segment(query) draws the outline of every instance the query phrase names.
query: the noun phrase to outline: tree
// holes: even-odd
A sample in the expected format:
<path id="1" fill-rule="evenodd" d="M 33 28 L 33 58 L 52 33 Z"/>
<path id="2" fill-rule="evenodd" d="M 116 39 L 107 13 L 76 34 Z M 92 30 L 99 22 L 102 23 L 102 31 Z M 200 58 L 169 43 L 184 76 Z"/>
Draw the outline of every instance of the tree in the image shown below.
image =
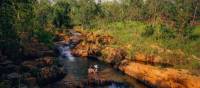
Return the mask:
<path id="1" fill-rule="evenodd" d="M 17 18 L 16 16 L 16 21 L 15 26 L 18 32 L 20 33 L 24 33 L 24 32 L 28 33 L 28 38 L 30 38 L 26 41 L 30 40 L 30 39 L 33 35 L 33 30 L 34 30 L 36 26 L 34 25 L 35 23 L 34 24 L 35 20 L 35 8 L 36 0 L 15 0 L 16 14 Z"/>
<path id="2" fill-rule="evenodd" d="M 19 44 L 19 38 L 15 27 L 16 19 L 16 12 L 15 5 L 16 1 L 14 0 L 1 0 L 0 9 L 0 45 L 1 43 L 0 47 L 0 51 L 3 52 L 1 53 L 11 59 L 13 59 L 19 55 L 20 54 L 16 54 L 19 52 L 20 45 Z"/>
<path id="3" fill-rule="evenodd" d="M 12 59 L 16 58 L 22 54 L 18 54 L 21 52 L 21 44 L 24 42 L 19 36 L 25 32 L 27 32 L 30 36 L 27 37 L 31 37 L 34 29 L 34 17 L 35 19 L 34 8 L 35 0 L 25 0 L 27 1 L 21 0 L 1 0 L 0 7 L 0 44 L 1 44 L 0 48 L 2 53 L 9 58 Z M 26 41 L 28 41 L 27 39 Z"/>
<path id="4" fill-rule="evenodd" d="M 69 16 L 68 16 L 70 9 L 70 7 L 67 1 L 61 1 L 57 2 L 54 6 L 55 11 L 54 9 L 55 12 L 54 13 L 55 15 L 54 14 L 55 17 L 53 23 L 56 27 L 60 28 L 63 27 L 67 27 L 71 26 L 71 21 Z"/>

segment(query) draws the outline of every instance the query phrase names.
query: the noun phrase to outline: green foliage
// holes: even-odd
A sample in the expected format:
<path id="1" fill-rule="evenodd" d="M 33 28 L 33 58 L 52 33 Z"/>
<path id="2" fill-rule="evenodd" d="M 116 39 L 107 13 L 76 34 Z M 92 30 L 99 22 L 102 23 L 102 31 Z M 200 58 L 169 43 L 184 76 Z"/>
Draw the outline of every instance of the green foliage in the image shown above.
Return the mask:
<path id="1" fill-rule="evenodd" d="M 78 0 L 80 1 L 72 0 L 67 1 L 69 2 L 71 10 L 70 12 L 70 16 L 72 20 L 72 23 L 75 25 L 81 25 L 85 27 L 90 27 L 94 25 L 96 20 L 100 20 L 96 18 L 99 18 L 104 15 L 103 11 L 100 5 L 95 3 L 95 1 L 93 0 Z"/>
<path id="2" fill-rule="evenodd" d="M 12 86 L 10 85 L 9 84 L 9 83 L 5 81 L 0 81 L 0 88 L 8 88 Z"/>
<path id="3" fill-rule="evenodd" d="M 164 25 L 161 25 L 160 31 L 161 33 L 160 38 L 165 39 L 174 39 L 176 36 L 176 31 L 174 29 L 170 29 L 170 28 Z"/>
<path id="4" fill-rule="evenodd" d="M 37 4 L 35 8 L 36 8 L 36 12 L 35 10 L 36 14 L 36 20 L 35 20 L 37 23 L 37 27 L 40 28 L 46 28 L 50 22 L 50 24 L 52 24 L 55 16 L 54 15 L 54 8 L 46 1 L 45 3 L 45 0 L 44 1 L 42 0 L 44 2 L 40 2 L 40 4 Z"/>
<path id="5" fill-rule="evenodd" d="M 17 2 L 15 2 L 15 7 L 16 13 L 15 11 L 16 16 L 15 14 L 16 18 L 15 17 L 16 21 L 15 26 L 16 30 L 20 33 L 24 33 L 23 32 L 29 33 L 29 37 L 28 35 L 29 39 L 31 39 L 29 38 L 33 35 L 32 33 L 35 27 L 34 22 L 35 24 L 34 20 L 35 22 L 35 11 L 34 13 L 35 7 L 34 9 L 36 2 L 35 0 L 25 0 L 27 1 L 19 0 L 13 0 Z"/>
<path id="6" fill-rule="evenodd" d="M 200 39 L 200 26 L 196 26 L 198 27 L 194 27 L 192 31 L 193 32 L 189 32 L 191 33 L 189 37 L 189 39 L 193 40 L 197 40 Z"/>
<path id="7" fill-rule="evenodd" d="M 15 2 L 12 0 L 1 0 L 0 9 L 0 45 L 1 43 L 0 48 L 0 52 L 1 50 L 2 54 L 8 56 L 8 58 L 14 59 L 12 58 L 18 57 L 18 54 L 15 53 L 19 52 L 20 45 L 19 44 L 19 38 L 15 27 L 16 19 L 16 15 Z"/>
<path id="8" fill-rule="evenodd" d="M 53 33 L 42 30 L 35 30 L 34 33 L 36 38 L 41 42 L 47 44 L 52 43 L 52 42 L 54 38 L 54 37 Z"/>
<path id="9" fill-rule="evenodd" d="M 153 35 L 155 31 L 155 27 L 152 25 L 148 26 L 146 26 L 145 31 L 142 35 L 146 37 L 149 37 Z"/>
<path id="10" fill-rule="evenodd" d="M 56 27 L 60 28 L 63 27 L 67 27 L 71 26 L 70 19 L 68 15 L 68 14 L 70 10 L 69 4 L 65 1 L 60 2 L 62 1 L 58 2 L 54 5 L 54 13 L 55 19 L 54 17 L 53 23 Z"/>

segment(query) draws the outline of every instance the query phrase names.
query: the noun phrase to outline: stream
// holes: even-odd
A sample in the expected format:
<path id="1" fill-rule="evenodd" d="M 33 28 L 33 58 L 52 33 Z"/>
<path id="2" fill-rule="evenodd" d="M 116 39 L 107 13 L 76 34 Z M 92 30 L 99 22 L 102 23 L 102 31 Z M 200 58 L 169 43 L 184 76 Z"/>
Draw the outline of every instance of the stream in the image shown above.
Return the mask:
<path id="1" fill-rule="evenodd" d="M 90 58 L 86 58 L 74 57 L 71 53 L 70 48 L 73 47 L 69 45 L 71 44 L 65 44 L 63 45 L 58 45 L 58 49 L 60 54 L 59 59 L 60 63 L 63 65 L 64 69 L 64 70 L 67 74 L 64 78 L 64 79 L 56 83 L 49 85 L 51 87 L 46 87 L 49 88 L 70 88 L 74 88 L 73 85 L 81 85 L 81 88 L 146 88 L 144 85 L 134 79 L 111 67 L 110 65 L 97 60 L 98 59 Z M 92 85 L 87 84 L 88 74 L 87 72 L 90 65 L 98 65 L 99 69 L 97 70 L 99 71 L 98 74 L 99 75 L 104 79 L 109 81 L 109 82 L 103 85 Z M 64 85 L 65 87 L 62 86 Z M 71 86 L 73 87 L 70 87 Z"/>

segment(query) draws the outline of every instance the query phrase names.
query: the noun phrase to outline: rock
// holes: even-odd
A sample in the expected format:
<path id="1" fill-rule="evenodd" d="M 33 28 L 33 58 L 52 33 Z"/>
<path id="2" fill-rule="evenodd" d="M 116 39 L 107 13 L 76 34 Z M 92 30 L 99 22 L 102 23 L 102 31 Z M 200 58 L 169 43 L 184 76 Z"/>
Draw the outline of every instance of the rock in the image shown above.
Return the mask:
<path id="1" fill-rule="evenodd" d="M 9 60 L 7 60 L 5 61 L 0 63 L 0 65 L 5 66 L 9 64 L 12 64 L 13 62 Z"/>
<path id="2" fill-rule="evenodd" d="M 41 73 L 40 73 L 42 78 L 45 78 L 46 79 L 50 77 L 51 75 L 52 77 L 51 68 L 47 67 L 45 67 L 41 69 Z"/>
<path id="3" fill-rule="evenodd" d="M 56 65 L 58 64 L 54 64 L 55 59 L 53 58 L 55 57 L 45 57 L 41 58 L 33 60 L 25 61 L 22 63 L 22 67 L 23 71 L 21 71 L 25 74 L 23 74 L 23 78 L 25 78 L 24 80 L 29 87 L 34 88 L 37 84 L 38 82 L 38 85 L 46 85 L 46 84 L 54 82 L 62 78 L 65 74 L 63 70 Z"/>
<path id="4" fill-rule="evenodd" d="M 130 61 L 126 59 L 125 59 L 121 61 L 120 65 L 124 65 L 122 66 L 127 65 L 128 65 Z"/>
<path id="5" fill-rule="evenodd" d="M 80 35 L 75 35 L 77 36 L 71 36 L 70 39 L 70 43 L 77 44 L 84 39 L 84 36 Z"/>
<path id="6" fill-rule="evenodd" d="M 107 34 L 106 35 L 100 36 L 99 42 L 103 44 L 111 44 L 113 41 L 113 37 Z"/>
<path id="7" fill-rule="evenodd" d="M 12 72 L 16 71 L 15 72 L 19 71 L 19 66 L 17 65 L 11 64 L 9 64 L 5 66 L 4 69 L 4 73 L 8 73 Z"/>
<path id="8" fill-rule="evenodd" d="M 139 80 L 147 85 L 152 86 L 150 87 L 163 88 L 200 88 L 200 77 L 198 77 L 187 74 L 184 72 L 174 69 L 169 69 L 171 68 L 165 69 L 159 69 L 158 67 L 154 67 L 149 65 L 139 64 L 141 63 L 134 63 L 132 62 L 127 65 L 118 67 L 121 69 L 121 70 L 130 76 L 135 78 Z"/>
<path id="9" fill-rule="evenodd" d="M 107 47 L 102 50 L 102 55 L 104 59 L 105 62 L 110 63 L 114 65 L 119 65 L 122 60 L 126 58 L 126 54 L 128 54 L 122 49 L 118 49 L 110 47 Z"/>
<path id="10" fill-rule="evenodd" d="M 24 61 L 22 64 L 22 66 L 29 69 L 29 70 L 33 69 L 37 69 L 37 67 L 38 63 L 35 61 Z"/>
<path id="11" fill-rule="evenodd" d="M 134 60 L 139 61 L 144 61 L 142 62 L 146 61 L 146 55 L 142 54 L 144 53 L 139 53 L 137 52 L 134 57 Z"/>
<path id="12" fill-rule="evenodd" d="M 151 44 L 153 45 L 150 45 L 151 48 L 156 49 L 158 53 L 162 53 L 166 50 L 165 49 L 157 45 Z"/>
<path id="13" fill-rule="evenodd" d="M 31 73 L 27 72 L 25 73 L 23 73 L 23 77 L 26 78 L 31 77 Z"/>
<path id="14" fill-rule="evenodd" d="M 20 78 L 20 74 L 13 72 L 15 73 L 11 73 L 7 75 L 7 78 L 10 79 L 16 79 Z"/>
<path id="15" fill-rule="evenodd" d="M 88 56 L 88 54 L 89 46 L 87 45 L 83 42 L 79 44 L 72 50 L 72 54 L 78 56 L 84 57 Z"/>
<path id="16" fill-rule="evenodd" d="M 78 43 L 72 51 L 72 54 L 78 56 L 85 57 L 93 55 L 100 55 L 100 54 L 102 47 L 101 45 L 108 44 L 110 44 L 112 42 L 113 38 L 113 37 L 107 34 L 103 35 L 98 34 L 93 32 L 81 32 L 81 35 L 78 35 L 70 37 L 72 41 L 73 44 L 74 40 L 77 44 Z"/>
<path id="17" fill-rule="evenodd" d="M 62 80 L 59 85 L 60 85 L 61 88 L 69 88 L 67 87 L 72 88 L 76 88 L 81 84 L 80 81 L 76 80 L 74 76 L 72 75 L 66 75 Z"/>
<path id="18" fill-rule="evenodd" d="M 41 68 L 40 75 L 41 76 L 37 78 L 43 80 L 47 80 L 52 81 L 48 79 L 56 78 L 54 79 L 62 77 L 64 75 L 65 75 L 64 71 L 61 69 L 55 66 L 50 66 L 52 67 L 45 67 Z"/>
<path id="19" fill-rule="evenodd" d="M 44 64 L 48 65 L 52 65 L 53 63 L 54 62 L 52 57 L 46 57 L 43 59 L 44 63 Z"/>
<path id="20" fill-rule="evenodd" d="M 135 62 L 136 61 L 146 62 L 149 63 L 147 62 L 152 63 L 167 64 L 162 61 L 162 57 L 153 55 L 146 55 L 142 53 L 137 52 L 134 57 Z"/>
<path id="21" fill-rule="evenodd" d="M 54 57 L 44 57 L 42 58 L 41 58 L 37 60 L 36 60 L 38 64 L 39 62 L 39 65 L 44 66 L 50 65 L 48 66 L 53 65 L 54 61 Z"/>
<path id="22" fill-rule="evenodd" d="M 2 54 L 2 53 L 0 49 L 0 62 L 1 62 L 5 61 L 7 57 Z"/>
<path id="23" fill-rule="evenodd" d="M 0 66 L 0 71 L 3 71 L 4 69 L 4 67 L 2 66 Z M 0 74 L 2 73 L 4 72 L 0 72 Z"/>
<path id="24" fill-rule="evenodd" d="M 76 26 L 73 28 L 75 32 L 79 33 L 84 34 L 85 32 L 84 28 L 81 26 Z"/>
<path id="25" fill-rule="evenodd" d="M 29 78 L 25 78 L 26 85 L 27 83 L 29 87 L 35 87 L 33 86 L 37 85 L 37 81 L 35 77 L 27 77 Z"/>
<path id="26" fill-rule="evenodd" d="M 28 88 L 28 86 L 24 84 L 21 84 L 20 88 Z"/>
<path id="27" fill-rule="evenodd" d="M 66 35 L 64 37 L 63 35 L 63 39 L 65 42 L 69 42 L 70 41 L 70 37 Z"/>
<path id="28" fill-rule="evenodd" d="M 116 54 L 117 53 L 115 48 L 107 47 L 103 49 L 102 52 L 103 57 L 105 61 L 105 62 L 110 63 L 115 59 L 114 57 Z"/>
<path id="29" fill-rule="evenodd" d="M 37 52 L 41 54 L 39 55 L 43 57 L 52 56 L 56 56 L 56 55 L 53 50 L 48 50 L 44 51 L 39 51 Z"/>
<path id="30" fill-rule="evenodd" d="M 27 57 L 29 57 L 26 59 L 31 59 L 31 60 L 36 58 L 40 58 L 39 57 L 51 54 L 53 53 L 48 51 L 51 51 L 48 46 L 43 43 L 39 43 L 41 42 L 31 40 L 29 43 L 26 43 L 22 46 L 24 46 L 23 52 L 25 52 L 23 54 Z"/>
<path id="31" fill-rule="evenodd" d="M 65 73 L 60 69 L 56 67 L 50 66 L 52 67 L 45 67 L 41 68 L 41 69 L 38 76 L 37 77 L 37 81 L 40 86 L 43 86 L 48 84 L 51 83 L 55 82 L 59 80 L 65 76 Z"/>

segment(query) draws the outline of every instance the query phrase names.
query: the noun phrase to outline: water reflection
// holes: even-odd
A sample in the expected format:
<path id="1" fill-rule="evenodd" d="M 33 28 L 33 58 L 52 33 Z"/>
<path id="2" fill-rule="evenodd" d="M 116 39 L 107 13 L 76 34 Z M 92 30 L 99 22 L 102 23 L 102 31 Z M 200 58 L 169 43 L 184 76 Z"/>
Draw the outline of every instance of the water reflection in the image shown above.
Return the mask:
<path id="1" fill-rule="evenodd" d="M 71 54 L 70 48 L 67 46 L 60 46 L 59 49 L 60 55 L 59 60 L 60 58 L 60 63 L 64 66 L 64 70 L 67 74 L 65 78 L 61 81 L 56 84 L 52 85 L 55 86 L 57 88 L 65 88 L 71 86 L 73 86 L 70 88 L 77 87 L 74 85 L 79 85 L 79 87 L 84 88 L 145 88 L 145 86 L 139 83 L 135 80 L 117 71 L 107 64 L 100 62 L 94 59 L 81 58 L 77 57 L 73 57 Z M 108 81 L 109 82 L 105 85 L 88 85 L 87 82 L 87 70 L 89 67 L 90 66 L 95 64 L 99 66 L 99 73 L 98 73 L 100 78 Z M 52 88 L 52 86 L 50 87 Z M 57 85 L 58 84 L 60 85 Z M 64 86 L 66 87 L 63 87 Z"/>

